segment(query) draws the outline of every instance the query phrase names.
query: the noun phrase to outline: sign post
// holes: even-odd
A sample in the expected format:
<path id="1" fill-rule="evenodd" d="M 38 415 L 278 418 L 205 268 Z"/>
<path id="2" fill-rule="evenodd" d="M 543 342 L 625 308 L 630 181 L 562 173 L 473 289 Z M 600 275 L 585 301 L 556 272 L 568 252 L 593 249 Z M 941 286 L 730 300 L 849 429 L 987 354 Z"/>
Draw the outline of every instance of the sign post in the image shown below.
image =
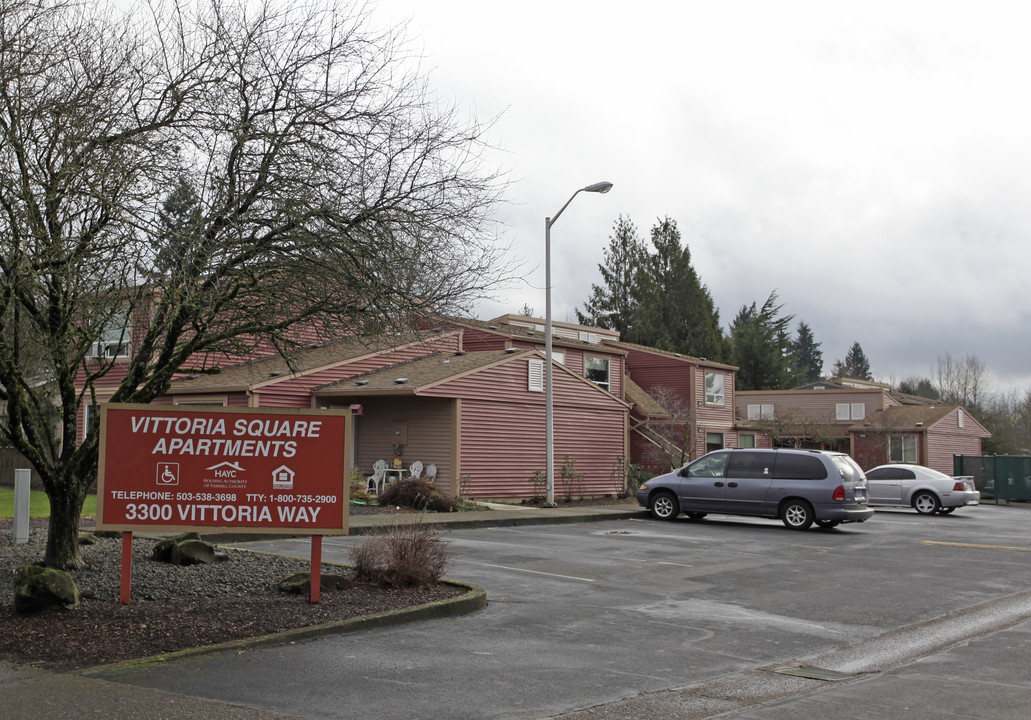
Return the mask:
<path id="1" fill-rule="evenodd" d="M 123 568 L 122 603 L 128 603 L 132 532 L 174 532 L 307 534 L 312 536 L 312 602 L 318 602 L 322 536 L 348 533 L 349 477 L 346 466 L 351 430 L 350 410 L 237 409 L 114 404 L 102 406 L 98 487 L 97 529 L 123 531 Z"/>

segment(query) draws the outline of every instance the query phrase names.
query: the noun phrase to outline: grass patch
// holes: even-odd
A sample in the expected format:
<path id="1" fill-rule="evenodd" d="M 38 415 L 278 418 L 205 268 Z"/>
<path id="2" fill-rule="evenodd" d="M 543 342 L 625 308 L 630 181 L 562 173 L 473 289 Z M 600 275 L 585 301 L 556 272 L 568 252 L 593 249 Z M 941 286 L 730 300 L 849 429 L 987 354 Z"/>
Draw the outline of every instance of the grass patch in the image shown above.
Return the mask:
<path id="1" fill-rule="evenodd" d="M 45 493 L 41 491 L 30 491 L 30 505 L 29 514 L 31 518 L 48 518 L 50 514 L 50 506 L 49 501 Z M 14 488 L 0 488 L 0 518 L 14 518 Z M 97 499 L 95 494 L 91 494 L 86 497 L 81 515 L 85 517 L 96 517 Z"/>

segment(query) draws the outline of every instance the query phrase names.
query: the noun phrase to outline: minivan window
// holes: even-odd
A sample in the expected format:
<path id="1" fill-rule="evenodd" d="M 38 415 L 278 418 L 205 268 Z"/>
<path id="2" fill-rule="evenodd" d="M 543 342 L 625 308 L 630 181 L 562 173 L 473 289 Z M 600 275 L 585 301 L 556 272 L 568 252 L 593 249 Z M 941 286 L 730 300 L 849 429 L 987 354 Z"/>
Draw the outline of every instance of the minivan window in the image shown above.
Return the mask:
<path id="1" fill-rule="evenodd" d="M 841 475 L 843 481 L 848 482 L 860 482 L 864 477 L 862 470 L 855 462 L 852 458 L 846 455 L 834 455 L 831 458 Z"/>
<path id="2" fill-rule="evenodd" d="M 763 452 L 744 452 L 736 451 L 731 454 L 727 467 L 727 477 L 734 478 L 767 478 L 771 477 L 775 457 L 775 453 Z"/>
<path id="3" fill-rule="evenodd" d="M 828 475 L 826 468 L 818 456 L 779 452 L 777 456 L 774 472 L 774 479 L 810 479 L 814 480 L 825 479 Z"/>
<path id="4" fill-rule="evenodd" d="M 704 456 L 693 463 L 686 468 L 687 472 L 682 474 L 689 476 L 700 477 L 713 477 L 717 478 L 725 476 L 725 471 L 729 454 L 724 452 Z"/>

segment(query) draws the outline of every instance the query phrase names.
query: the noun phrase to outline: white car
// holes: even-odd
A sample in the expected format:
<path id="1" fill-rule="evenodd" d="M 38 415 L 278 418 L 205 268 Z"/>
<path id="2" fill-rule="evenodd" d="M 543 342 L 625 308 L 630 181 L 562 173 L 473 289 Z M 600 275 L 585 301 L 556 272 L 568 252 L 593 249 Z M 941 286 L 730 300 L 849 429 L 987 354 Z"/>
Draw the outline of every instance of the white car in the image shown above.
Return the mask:
<path id="1" fill-rule="evenodd" d="M 972 477 L 954 477 L 924 466 L 905 464 L 885 464 L 865 472 L 868 483 L 869 506 L 888 506 L 913 507 L 919 514 L 950 513 L 958 507 L 979 504 L 980 494 L 975 488 Z"/>

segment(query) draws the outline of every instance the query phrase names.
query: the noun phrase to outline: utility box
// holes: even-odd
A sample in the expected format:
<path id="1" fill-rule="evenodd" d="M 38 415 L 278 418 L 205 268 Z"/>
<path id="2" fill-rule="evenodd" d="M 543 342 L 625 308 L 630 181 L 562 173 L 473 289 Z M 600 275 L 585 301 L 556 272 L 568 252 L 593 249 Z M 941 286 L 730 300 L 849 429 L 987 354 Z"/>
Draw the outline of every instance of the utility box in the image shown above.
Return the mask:
<path id="1" fill-rule="evenodd" d="M 15 544 L 27 544 L 29 539 L 29 519 L 31 484 L 31 471 L 27 469 L 16 469 L 14 487 L 14 511 L 13 532 Z"/>

